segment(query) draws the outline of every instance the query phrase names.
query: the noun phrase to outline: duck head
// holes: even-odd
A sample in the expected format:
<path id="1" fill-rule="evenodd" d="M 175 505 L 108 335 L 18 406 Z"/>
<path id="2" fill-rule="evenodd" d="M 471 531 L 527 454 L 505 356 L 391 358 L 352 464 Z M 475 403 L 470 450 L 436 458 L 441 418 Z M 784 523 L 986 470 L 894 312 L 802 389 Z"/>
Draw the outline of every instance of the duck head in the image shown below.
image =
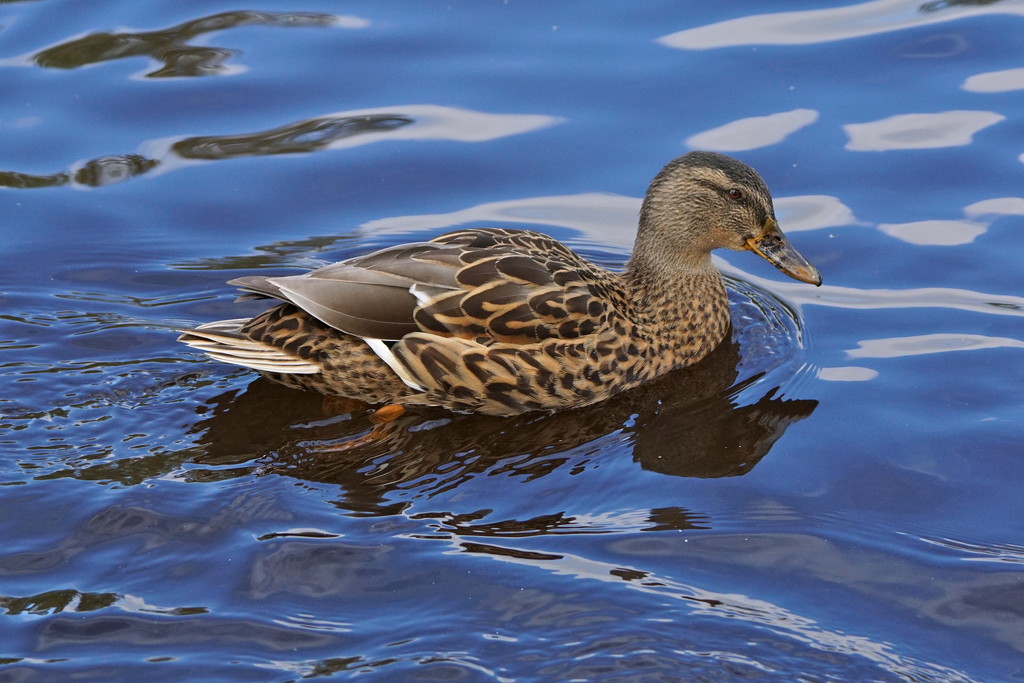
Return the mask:
<path id="1" fill-rule="evenodd" d="M 709 268 L 711 250 L 718 248 L 753 251 L 790 277 L 810 284 L 821 285 L 821 274 L 792 245 L 778 227 L 771 196 L 761 176 L 749 166 L 728 156 L 710 152 L 692 152 L 669 162 L 652 182 L 642 205 L 636 251 L 663 263 L 670 261 L 692 268 Z"/>

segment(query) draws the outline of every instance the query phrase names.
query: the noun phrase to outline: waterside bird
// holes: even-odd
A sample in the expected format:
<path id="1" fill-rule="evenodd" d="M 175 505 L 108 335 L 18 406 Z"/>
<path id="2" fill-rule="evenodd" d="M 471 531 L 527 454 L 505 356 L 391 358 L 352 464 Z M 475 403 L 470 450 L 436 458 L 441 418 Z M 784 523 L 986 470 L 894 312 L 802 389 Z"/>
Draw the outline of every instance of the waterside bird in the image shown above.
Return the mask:
<path id="1" fill-rule="evenodd" d="M 591 404 L 703 359 L 724 339 L 731 325 L 725 285 L 709 254 L 715 248 L 753 251 L 794 279 L 819 286 L 820 274 L 779 231 L 769 191 L 758 173 L 738 160 L 711 152 L 691 152 L 668 163 L 651 183 L 642 204 L 633 254 L 621 274 L 589 263 L 552 237 L 526 230 L 465 228 L 431 240 L 394 246 L 291 277 L 246 276 L 229 281 L 245 292 L 240 299 L 267 298 L 283 302 L 252 319 L 223 320 L 183 331 L 178 339 L 220 361 L 245 366 L 288 386 L 385 406 L 377 412 L 383 421 L 414 405 L 440 406 L 455 411 L 509 416 L 535 410 L 556 411 Z"/>

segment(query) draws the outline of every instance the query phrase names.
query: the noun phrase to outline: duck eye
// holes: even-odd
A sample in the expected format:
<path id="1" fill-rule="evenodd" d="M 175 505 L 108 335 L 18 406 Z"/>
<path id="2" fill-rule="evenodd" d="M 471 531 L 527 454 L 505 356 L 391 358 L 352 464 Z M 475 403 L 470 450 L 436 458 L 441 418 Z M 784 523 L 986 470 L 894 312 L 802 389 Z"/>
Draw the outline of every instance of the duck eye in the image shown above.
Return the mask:
<path id="1" fill-rule="evenodd" d="M 736 188 L 731 188 L 726 191 L 729 197 L 734 200 L 738 200 L 742 199 L 744 195 L 742 191 Z"/>

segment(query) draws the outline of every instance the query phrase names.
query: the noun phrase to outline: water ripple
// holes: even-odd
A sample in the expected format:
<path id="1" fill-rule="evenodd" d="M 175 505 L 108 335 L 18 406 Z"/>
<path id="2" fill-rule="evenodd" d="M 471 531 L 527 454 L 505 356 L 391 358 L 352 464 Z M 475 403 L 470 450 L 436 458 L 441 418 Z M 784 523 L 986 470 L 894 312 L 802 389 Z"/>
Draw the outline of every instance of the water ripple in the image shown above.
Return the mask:
<path id="1" fill-rule="evenodd" d="M 828 630 L 811 619 L 768 601 L 736 593 L 721 593 L 682 583 L 672 578 L 637 568 L 621 566 L 570 553 L 538 554 L 505 546 L 486 546 L 453 539 L 452 544 L 466 552 L 482 554 L 498 562 L 527 565 L 559 576 L 568 576 L 574 579 L 618 584 L 639 592 L 681 601 L 692 618 L 709 617 L 716 619 L 735 620 L 743 624 L 764 628 L 786 640 L 791 640 L 818 651 L 839 656 L 845 660 L 840 666 L 857 668 L 856 660 L 861 658 L 880 671 L 897 677 L 967 683 L 973 679 L 961 672 L 937 663 L 919 661 L 896 652 L 891 644 L 863 636 Z M 616 542 L 616 546 L 623 555 L 637 557 L 649 554 L 650 547 L 639 553 L 626 545 L 644 544 L 644 540 Z M 771 659 L 762 657 L 761 663 L 771 663 Z"/>
<path id="2" fill-rule="evenodd" d="M 946 288 L 867 289 L 830 285 L 824 285 L 812 291 L 800 284 L 776 281 L 744 273 L 742 277 L 754 284 L 771 289 L 796 305 L 816 305 L 840 308 L 863 309 L 890 309 L 923 308 L 954 309 L 994 315 L 1024 316 L 1024 297 L 1005 294 L 992 294 L 964 289 Z M 721 269 L 729 272 L 743 272 L 727 265 Z"/>
<path id="3" fill-rule="evenodd" d="M 920 541 L 938 548 L 950 551 L 960 559 L 967 561 L 1002 563 L 1017 565 L 1024 565 L 1024 545 L 1008 543 L 1002 544 L 986 544 L 949 538 L 941 538 L 919 537 Z"/>

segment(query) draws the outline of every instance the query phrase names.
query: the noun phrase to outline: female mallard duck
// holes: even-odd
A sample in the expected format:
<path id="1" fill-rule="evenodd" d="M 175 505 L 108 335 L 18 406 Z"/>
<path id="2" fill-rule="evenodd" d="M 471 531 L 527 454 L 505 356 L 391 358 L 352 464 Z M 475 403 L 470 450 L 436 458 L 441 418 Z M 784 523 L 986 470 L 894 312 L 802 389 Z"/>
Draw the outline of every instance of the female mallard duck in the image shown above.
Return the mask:
<path id="1" fill-rule="evenodd" d="M 797 280 L 819 285 L 821 275 L 789 243 L 776 224 L 771 196 L 758 172 L 735 159 L 714 153 L 692 152 L 670 162 L 653 180 L 642 203 L 634 252 L 622 273 L 611 272 L 590 263 L 549 236 L 525 230 L 469 229 L 452 232 L 428 241 L 395 246 L 292 277 L 249 276 L 229 281 L 247 293 L 242 298 L 273 298 L 284 302 L 252 319 L 221 320 L 184 332 L 179 339 L 220 361 L 250 367 L 283 384 L 377 404 L 441 406 L 456 411 L 508 416 L 534 410 L 553 411 L 591 404 L 702 359 L 723 340 L 729 329 L 728 301 L 723 281 L 709 254 L 715 248 L 751 250 Z"/>

